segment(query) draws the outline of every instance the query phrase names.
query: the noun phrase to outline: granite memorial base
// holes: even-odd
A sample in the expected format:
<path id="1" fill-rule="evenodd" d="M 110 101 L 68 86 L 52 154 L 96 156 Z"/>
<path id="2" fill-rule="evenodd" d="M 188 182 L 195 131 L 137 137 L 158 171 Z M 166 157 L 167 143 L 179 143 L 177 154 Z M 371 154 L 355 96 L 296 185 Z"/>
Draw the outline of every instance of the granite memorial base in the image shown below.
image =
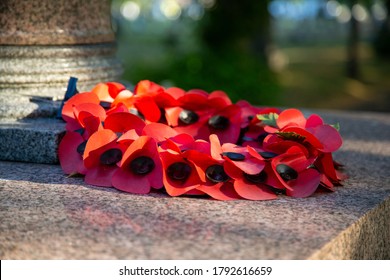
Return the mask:
<path id="1" fill-rule="evenodd" d="M 296 199 L 285 197 L 272 201 L 247 201 L 243 200 L 226 202 L 203 198 L 185 197 L 169 197 L 161 192 L 147 195 L 133 195 L 110 188 L 95 187 L 85 184 L 81 178 L 65 176 L 58 164 L 45 164 L 10 161 L 0 161 L 0 259 L 7 259 L 390 259 L 390 118 L 388 114 L 357 112 L 325 112 L 318 112 L 329 123 L 340 123 L 344 143 L 341 149 L 334 154 L 335 159 L 345 165 L 345 173 L 350 177 L 334 193 L 323 192 L 304 199 Z M 2 134 L 0 141 L 7 137 L 13 139 L 16 147 L 23 147 L 18 159 L 43 158 L 36 153 L 45 148 L 49 151 L 47 157 L 53 159 L 59 133 L 63 130 L 63 124 L 54 122 L 30 127 L 28 123 L 8 124 L 10 136 Z M 9 147 L 1 149 L 2 160 L 6 159 Z"/>

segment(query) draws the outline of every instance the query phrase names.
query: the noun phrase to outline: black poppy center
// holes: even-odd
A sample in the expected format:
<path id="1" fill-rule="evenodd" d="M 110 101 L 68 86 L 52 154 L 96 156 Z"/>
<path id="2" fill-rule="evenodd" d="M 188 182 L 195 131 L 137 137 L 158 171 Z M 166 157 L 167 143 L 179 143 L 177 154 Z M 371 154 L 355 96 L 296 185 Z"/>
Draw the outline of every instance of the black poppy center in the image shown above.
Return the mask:
<path id="1" fill-rule="evenodd" d="M 103 101 L 100 102 L 100 106 L 101 106 L 105 109 L 110 109 L 111 105 L 111 102 Z"/>
<path id="2" fill-rule="evenodd" d="M 80 128 L 76 130 L 73 131 L 79 133 L 80 135 L 84 135 L 82 134 L 86 131 L 85 130 L 84 128 Z"/>
<path id="3" fill-rule="evenodd" d="M 155 165 L 154 161 L 151 158 L 147 156 L 141 156 L 136 158 L 131 161 L 130 166 L 131 170 L 136 174 L 141 175 L 145 175 L 149 173 L 154 169 Z"/>
<path id="4" fill-rule="evenodd" d="M 209 126 L 217 130 L 224 130 L 229 127 L 230 122 L 228 118 L 224 116 L 218 115 L 214 115 L 216 116 L 211 117 L 208 122 Z"/>
<path id="5" fill-rule="evenodd" d="M 260 155 L 265 159 L 269 159 L 277 156 L 278 154 L 271 152 L 263 151 L 265 152 L 259 152 Z"/>
<path id="6" fill-rule="evenodd" d="M 244 173 L 244 177 L 249 181 L 255 183 L 262 183 L 266 181 L 267 177 L 267 174 L 263 169 L 260 173 L 256 174 L 250 174 Z"/>
<path id="7" fill-rule="evenodd" d="M 100 159 L 100 163 L 106 165 L 114 165 L 122 159 L 122 152 L 120 149 L 116 148 L 111 148 L 113 149 L 110 149 L 101 154 Z"/>
<path id="8" fill-rule="evenodd" d="M 295 179 L 298 177 L 298 173 L 296 170 L 289 166 L 285 164 L 280 164 L 276 166 L 276 170 L 283 180 L 287 181 Z"/>
<path id="9" fill-rule="evenodd" d="M 234 161 L 241 161 L 245 160 L 245 155 L 241 154 L 242 153 L 230 152 L 225 152 L 221 154 L 224 156 L 225 156 Z"/>
<path id="10" fill-rule="evenodd" d="M 206 170 L 206 177 L 211 181 L 217 183 L 221 182 L 225 182 L 229 180 L 229 177 L 225 172 L 223 168 L 223 166 L 217 164 L 209 166 Z"/>
<path id="11" fill-rule="evenodd" d="M 78 145 L 77 150 L 77 152 L 81 155 L 83 155 L 86 147 L 87 141 L 83 141 L 82 143 Z"/>
<path id="12" fill-rule="evenodd" d="M 190 110 L 182 110 L 179 115 L 179 120 L 183 123 L 187 125 L 195 123 L 199 120 L 199 118 L 198 114 Z"/>
<path id="13" fill-rule="evenodd" d="M 268 136 L 268 133 L 266 132 L 259 134 L 257 138 L 256 139 L 259 143 L 263 143 L 265 138 Z"/>
<path id="14" fill-rule="evenodd" d="M 178 181 L 186 181 L 189 176 L 190 176 L 192 169 L 187 163 L 181 162 L 177 162 L 172 164 L 167 168 L 167 174 L 170 179 Z"/>

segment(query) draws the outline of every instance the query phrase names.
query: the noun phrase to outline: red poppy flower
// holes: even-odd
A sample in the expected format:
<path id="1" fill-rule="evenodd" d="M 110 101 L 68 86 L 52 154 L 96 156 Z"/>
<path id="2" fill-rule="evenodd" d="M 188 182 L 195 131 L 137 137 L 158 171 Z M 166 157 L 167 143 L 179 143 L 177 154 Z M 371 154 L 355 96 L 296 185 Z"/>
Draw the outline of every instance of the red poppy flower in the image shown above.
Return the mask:
<path id="1" fill-rule="evenodd" d="M 102 186 L 112 186 L 127 192 L 142 194 L 164 187 L 169 195 L 206 195 L 219 200 L 245 199 L 258 200 L 276 199 L 278 192 L 295 197 L 306 197 L 312 195 L 320 186 L 332 191 L 345 177 L 337 170 L 338 164 L 332 159 L 332 153 L 341 147 L 342 140 L 337 130 L 323 121 L 318 115 L 312 115 L 307 118 L 297 109 L 280 110 L 275 108 L 256 107 L 243 100 L 233 104 L 226 93 L 222 91 L 207 92 L 199 89 L 185 90 L 178 88 L 165 88 L 151 81 L 143 80 L 136 85 L 133 93 L 125 88 L 122 84 L 111 82 L 98 84 L 89 92 L 78 94 L 67 101 L 62 109 L 67 131 L 59 147 L 59 155 L 60 163 L 65 173 L 85 173 L 85 181 L 90 184 Z"/>
<path id="2" fill-rule="evenodd" d="M 306 197 L 312 195 L 318 187 L 320 183 L 320 173 L 316 169 L 312 167 L 315 159 L 306 157 L 305 154 L 299 147 L 295 146 L 286 151 L 287 152 L 272 159 L 271 163 L 272 169 L 279 181 L 286 189 L 286 193 L 288 196 L 299 197 Z"/>
<path id="3" fill-rule="evenodd" d="M 145 194 L 150 192 L 151 188 L 158 189 L 163 188 L 162 173 L 163 173 L 161 161 L 158 153 L 156 141 L 152 138 L 147 136 L 141 136 L 130 145 L 125 152 L 122 159 L 119 164 L 120 168 L 116 170 L 112 178 L 112 185 L 118 189 L 127 192 L 141 194 Z"/>
<path id="4" fill-rule="evenodd" d="M 208 140 L 209 135 L 216 134 L 222 143 L 235 143 L 238 141 L 240 134 L 240 123 L 241 113 L 240 108 L 236 105 L 230 105 L 219 111 L 197 111 L 197 112 L 186 110 L 182 110 L 180 113 L 179 118 L 182 124 L 179 121 L 179 125 L 174 129 L 180 133 L 186 133 L 191 135 L 196 139 Z"/>
<path id="5" fill-rule="evenodd" d="M 226 143 L 221 146 L 217 135 L 214 134 L 210 135 L 211 152 L 211 156 L 215 159 L 221 161 L 228 162 L 232 165 L 236 167 L 246 173 L 253 175 L 259 173 L 264 167 L 264 162 L 256 157 L 252 157 L 248 152 L 247 148 L 235 145 L 236 144 Z"/>
<path id="6" fill-rule="evenodd" d="M 119 113 L 124 112 L 128 113 L 129 111 L 128 107 L 125 104 L 121 103 L 117 103 L 119 104 L 110 105 L 110 108 L 106 110 L 106 114 L 109 115 L 115 113 Z"/>
<path id="7" fill-rule="evenodd" d="M 245 128 L 252 124 L 253 125 L 259 126 L 260 120 L 256 118 L 256 115 L 259 115 L 273 113 L 280 113 L 280 109 L 274 108 L 273 107 L 269 108 L 265 108 L 251 105 L 248 101 L 242 100 L 241 100 L 236 103 L 241 109 L 241 128 Z"/>
<path id="8" fill-rule="evenodd" d="M 315 163 L 314 163 L 316 167 L 321 173 L 322 174 L 321 179 L 321 185 L 332 191 L 334 190 L 333 186 L 338 185 L 340 185 L 341 178 L 339 176 L 335 167 L 335 164 L 333 160 L 332 155 L 331 153 L 322 153 L 318 158 Z"/>
<path id="9" fill-rule="evenodd" d="M 165 91 L 163 87 L 151 81 L 147 80 L 140 80 L 136 85 L 134 89 L 134 93 L 139 96 L 155 96 L 164 92 Z"/>
<path id="10" fill-rule="evenodd" d="M 80 133 L 71 131 L 67 131 L 61 141 L 59 145 L 58 151 L 58 155 L 61 167 L 65 174 L 70 174 L 77 173 L 82 174 L 86 174 L 86 169 L 83 162 L 83 156 L 85 148 L 86 142 L 84 138 Z"/>
<path id="11" fill-rule="evenodd" d="M 108 82 L 104 83 L 99 83 L 90 91 L 96 94 L 101 102 L 103 102 L 112 103 L 118 94 L 122 91 L 126 89 L 127 88 L 123 85 L 119 83 L 115 82 Z"/>
<path id="12" fill-rule="evenodd" d="M 83 135 L 87 140 L 91 134 L 102 128 L 102 122 L 106 119 L 106 115 L 105 111 L 100 105 L 91 103 L 83 103 L 73 107 L 74 116 L 74 120 L 68 122 L 66 126 L 67 130 L 73 131 L 80 130 L 84 130 Z"/>
<path id="13" fill-rule="evenodd" d="M 242 125 L 243 131 L 242 137 L 240 140 L 241 146 L 250 146 L 256 148 L 263 148 L 263 142 L 265 138 L 269 133 L 265 130 L 263 125 L 261 125 L 261 120 L 260 120 L 254 116 L 259 115 L 265 114 L 276 113 L 280 112 L 280 110 L 273 108 L 267 108 L 265 109 L 252 106 L 249 103 L 241 101 L 240 103 L 241 111 L 242 111 L 241 122 L 243 124 L 247 124 L 243 127 Z"/>
<path id="14" fill-rule="evenodd" d="M 224 167 L 223 161 L 216 160 L 209 155 L 195 150 L 189 150 L 187 153 L 187 160 L 192 163 L 195 167 L 198 175 L 201 181 L 199 185 L 195 189 L 210 196 L 215 199 L 220 200 L 233 200 L 241 198 L 234 189 L 231 179 L 226 173 Z"/>
<path id="15" fill-rule="evenodd" d="M 192 162 L 187 159 L 188 155 L 188 151 L 181 152 L 179 146 L 173 149 L 169 149 L 165 150 L 160 147 L 159 152 L 163 167 L 163 182 L 166 190 L 169 195 L 173 196 L 177 196 L 185 194 L 190 192 L 200 186 L 201 181 L 197 172 L 196 168 Z M 174 146 L 174 142 L 170 142 Z"/>
<path id="16" fill-rule="evenodd" d="M 159 122 L 164 116 L 164 108 L 169 107 L 177 106 L 177 102 L 174 97 L 170 94 L 165 92 L 165 89 L 161 86 L 153 82 L 146 80 L 138 82 L 134 90 L 133 106 L 144 116 L 147 121 L 154 122 Z"/>
<path id="17" fill-rule="evenodd" d="M 309 145 L 304 145 L 304 143 L 297 142 L 301 140 L 286 140 L 282 138 L 275 134 L 270 134 L 265 137 L 265 138 L 263 142 L 263 146 L 261 150 L 266 152 L 270 152 L 280 155 L 278 154 L 283 154 L 288 150 L 293 147 L 299 147 L 302 152 L 304 152 L 305 156 L 317 157 L 319 153 L 316 149 Z"/>
<path id="18" fill-rule="evenodd" d="M 332 126 L 324 124 L 321 118 L 317 115 L 313 115 L 306 119 L 302 113 L 302 112 L 296 109 L 287 109 L 280 113 L 280 114 L 276 120 L 276 127 L 266 126 L 265 129 L 267 132 L 276 133 L 281 137 L 286 139 L 293 138 L 311 145 L 316 149 L 322 152 L 333 152 L 340 148 L 342 144 L 342 140 L 338 131 Z"/>
<path id="19" fill-rule="evenodd" d="M 127 90 L 122 91 L 116 96 L 114 102 L 113 100 L 112 106 L 117 106 L 118 104 L 122 104 L 126 106 L 131 112 L 135 112 L 149 122 L 161 122 L 161 119 L 165 118 L 165 114 L 164 109 L 170 107 L 177 106 L 177 102 L 175 98 L 169 92 L 165 92 L 164 88 L 148 80 L 144 80 L 139 82 L 136 86 L 134 90 L 134 94 Z"/>
<path id="20" fill-rule="evenodd" d="M 85 182 L 92 185 L 110 187 L 111 185 L 111 179 L 114 173 L 118 169 L 117 165 L 122 158 L 125 147 L 117 142 L 117 134 L 111 130 L 107 129 L 103 129 L 96 132 L 89 138 L 85 148 L 84 157 L 84 164 L 87 170 L 85 176 Z"/>
<path id="21" fill-rule="evenodd" d="M 128 112 L 116 112 L 118 113 L 113 113 L 107 116 L 104 122 L 104 127 L 118 133 L 124 133 L 128 131 L 133 129 L 140 135 L 145 126 L 146 125 L 144 121 L 137 116 Z"/>
<path id="22" fill-rule="evenodd" d="M 119 92 L 116 96 L 112 102 L 110 106 L 113 107 L 118 105 L 121 104 L 125 105 L 126 109 L 127 107 L 127 112 L 128 110 L 134 107 L 134 95 L 131 91 L 127 90 L 122 90 L 124 91 Z"/>
<path id="23" fill-rule="evenodd" d="M 172 103 L 165 107 L 167 123 L 173 127 L 180 126 L 185 126 L 187 127 L 180 132 L 188 133 L 195 136 L 196 132 L 210 117 L 215 110 L 220 110 L 232 104 L 228 96 L 222 91 L 215 91 L 209 94 L 205 91 L 194 89 L 187 92 L 177 88 L 170 88 L 165 92 L 177 100 L 176 104 Z"/>
<path id="24" fill-rule="evenodd" d="M 238 195 L 246 199 L 259 200 L 273 199 L 277 196 L 264 184 L 268 175 L 264 172 L 265 162 L 261 156 L 257 154 L 255 150 L 249 147 L 245 148 L 230 143 L 226 143 L 221 146 L 216 135 L 211 135 L 210 138 L 212 156 L 217 160 L 223 160 L 223 166 L 226 174 L 234 180 L 233 186 Z M 248 149 L 252 149 L 251 152 L 257 155 L 253 156 Z"/>
<path id="25" fill-rule="evenodd" d="M 175 107 L 173 108 L 169 108 L 166 110 L 167 114 L 167 123 L 173 127 L 178 133 L 183 133 L 188 134 L 192 136 L 196 139 L 200 139 L 207 140 L 207 132 L 200 133 L 201 129 L 207 126 L 207 123 L 211 115 L 209 111 L 192 111 L 184 109 L 180 107 Z"/>
<path id="26" fill-rule="evenodd" d="M 256 174 L 249 174 L 244 172 L 236 166 L 230 163 L 231 162 L 226 162 L 224 166 L 228 175 L 234 179 L 234 188 L 238 195 L 246 199 L 253 200 L 265 200 L 276 199 L 277 195 L 271 189 L 268 184 L 272 183 L 271 179 L 270 179 L 268 174 L 273 174 L 266 168 Z"/>
<path id="27" fill-rule="evenodd" d="M 62 109 L 62 118 L 67 122 L 74 120 L 74 114 L 73 107 L 81 104 L 88 103 L 98 104 L 101 102 L 100 101 L 98 97 L 95 93 L 91 92 L 85 92 L 83 93 L 79 93 L 73 96 L 68 100 L 65 103 Z"/>

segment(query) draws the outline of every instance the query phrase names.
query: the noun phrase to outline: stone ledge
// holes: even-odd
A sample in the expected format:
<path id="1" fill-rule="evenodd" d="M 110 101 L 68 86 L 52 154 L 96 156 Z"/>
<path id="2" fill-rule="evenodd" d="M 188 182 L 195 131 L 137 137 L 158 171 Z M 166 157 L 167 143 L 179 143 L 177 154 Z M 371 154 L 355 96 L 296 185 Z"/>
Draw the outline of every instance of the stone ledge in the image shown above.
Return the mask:
<path id="1" fill-rule="evenodd" d="M 58 165 L 33 164 L 12 162 L 0 162 L 0 215 L 2 219 L 0 226 L 0 259 L 7 259 L 390 259 L 390 181 L 388 169 L 390 165 L 390 119 L 389 114 L 325 112 L 319 112 L 328 123 L 340 122 L 345 145 L 335 155 L 335 159 L 345 164 L 349 179 L 333 193 L 318 193 L 307 199 L 295 199 L 284 197 L 274 201 L 239 201 L 223 202 L 207 199 L 184 197 L 172 198 L 163 194 L 135 195 L 125 193 L 109 188 L 99 188 L 86 185 L 81 178 L 67 178 Z"/>
<path id="2" fill-rule="evenodd" d="M 40 163 L 58 163 L 57 151 L 58 145 L 65 128 L 65 123 L 54 118 L 43 118 L 39 119 L 28 119 L 16 121 L 14 120 L 0 120 L 0 160 L 18 161 Z"/>

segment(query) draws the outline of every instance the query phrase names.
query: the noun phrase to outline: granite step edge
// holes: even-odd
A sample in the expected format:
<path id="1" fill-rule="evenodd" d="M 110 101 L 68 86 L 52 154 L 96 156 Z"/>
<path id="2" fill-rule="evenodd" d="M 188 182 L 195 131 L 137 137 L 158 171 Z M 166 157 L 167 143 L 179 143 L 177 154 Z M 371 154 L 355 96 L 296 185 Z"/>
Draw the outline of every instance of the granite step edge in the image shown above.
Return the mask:
<path id="1" fill-rule="evenodd" d="M 64 134 L 65 128 L 65 123 L 60 120 L 53 118 L 40 118 L 36 119 L 10 120 L 0 119 L 0 160 L 28 162 L 33 163 L 37 163 L 58 164 L 58 159 L 57 153 L 59 143 Z"/>
<path id="2" fill-rule="evenodd" d="M 334 259 L 343 260 L 386 260 L 390 259 L 390 219 L 386 218 L 390 216 L 390 197 L 386 197 L 382 202 L 366 213 L 324 246 L 307 258 L 314 260 L 330 260 Z"/>

